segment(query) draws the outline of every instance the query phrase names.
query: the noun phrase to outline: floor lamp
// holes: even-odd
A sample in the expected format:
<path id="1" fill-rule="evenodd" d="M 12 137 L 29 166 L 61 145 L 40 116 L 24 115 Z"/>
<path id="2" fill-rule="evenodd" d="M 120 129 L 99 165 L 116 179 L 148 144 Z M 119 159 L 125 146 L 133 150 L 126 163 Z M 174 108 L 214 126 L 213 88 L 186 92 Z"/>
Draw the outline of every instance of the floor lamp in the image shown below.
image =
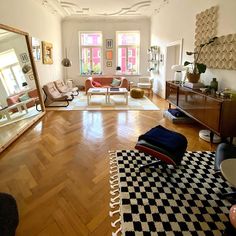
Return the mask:
<path id="1" fill-rule="evenodd" d="M 68 81 L 67 82 L 68 78 L 68 73 L 67 68 L 72 66 L 72 62 L 71 62 L 69 58 L 68 60 L 67 53 L 67 49 L 65 49 L 65 59 L 64 57 L 61 63 L 65 68 L 65 73 L 66 71 L 65 75 L 66 73 L 65 79 L 66 84 Z"/>

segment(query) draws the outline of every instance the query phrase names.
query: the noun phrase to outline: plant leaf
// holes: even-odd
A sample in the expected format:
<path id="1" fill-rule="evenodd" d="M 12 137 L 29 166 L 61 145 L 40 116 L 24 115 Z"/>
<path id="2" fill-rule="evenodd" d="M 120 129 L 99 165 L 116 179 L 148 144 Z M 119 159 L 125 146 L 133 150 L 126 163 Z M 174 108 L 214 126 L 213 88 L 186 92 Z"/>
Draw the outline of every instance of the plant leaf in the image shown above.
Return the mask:
<path id="1" fill-rule="evenodd" d="M 184 62 L 184 66 L 186 66 L 190 64 L 194 64 L 193 63 L 186 61 Z"/>
<path id="2" fill-rule="evenodd" d="M 197 69 L 198 69 L 198 73 L 201 73 L 199 74 L 204 73 L 205 73 L 206 69 L 206 65 L 201 63 L 196 63 Z"/>

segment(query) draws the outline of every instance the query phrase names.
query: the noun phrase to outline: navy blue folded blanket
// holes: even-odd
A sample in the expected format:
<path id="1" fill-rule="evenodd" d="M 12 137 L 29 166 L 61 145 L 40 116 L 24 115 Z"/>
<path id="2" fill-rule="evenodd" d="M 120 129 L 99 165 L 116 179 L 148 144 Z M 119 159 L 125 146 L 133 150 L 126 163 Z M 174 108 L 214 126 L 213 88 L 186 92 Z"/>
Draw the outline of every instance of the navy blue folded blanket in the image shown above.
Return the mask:
<path id="1" fill-rule="evenodd" d="M 186 150 L 187 146 L 187 140 L 184 135 L 181 134 L 173 131 L 171 131 L 159 125 L 153 128 L 144 134 L 140 136 L 139 136 L 138 140 L 145 140 L 145 141 L 150 143 L 151 144 L 159 147 L 169 151 L 169 152 L 173 153 L 183 150 L 181 151 Z"/>
<path id="2" fill-rule="evenodd" d="M 185 114 L 176 108 L 177 109 L 173 109 L 169 108 L 168 111 L 170 113 L 174 116 L 177 117 L 181 117 L 185 116 Z"/>

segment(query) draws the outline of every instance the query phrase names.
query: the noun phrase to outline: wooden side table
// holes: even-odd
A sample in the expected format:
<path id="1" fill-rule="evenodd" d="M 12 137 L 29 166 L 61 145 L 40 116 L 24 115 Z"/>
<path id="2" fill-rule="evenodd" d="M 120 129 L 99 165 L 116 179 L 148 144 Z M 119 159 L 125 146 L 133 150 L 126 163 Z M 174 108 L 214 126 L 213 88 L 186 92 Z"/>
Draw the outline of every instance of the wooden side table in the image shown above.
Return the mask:
<path id="1" fill-rule="evenodd" d="M 235 159 L 231 158 L 233 159 L 227 159 L 221 162 L 220 169 L 221 172 L 224 178 L 235 188 L 236 188 L 236 159 L 234 158 Z M 225 197 L 231 197 L 236 196 L 236 192 L 231 192 L 223 195 Z"/>

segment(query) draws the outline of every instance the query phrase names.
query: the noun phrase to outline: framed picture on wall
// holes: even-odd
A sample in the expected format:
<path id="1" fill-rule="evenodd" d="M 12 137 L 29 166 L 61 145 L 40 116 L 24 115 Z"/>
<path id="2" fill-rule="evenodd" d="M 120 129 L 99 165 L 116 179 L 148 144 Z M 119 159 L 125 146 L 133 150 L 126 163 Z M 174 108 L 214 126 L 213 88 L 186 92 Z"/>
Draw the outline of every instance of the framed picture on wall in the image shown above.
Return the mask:
<path id="1" fill-rule="evenodd" d="M 109 48 L 107 49 L 112 48 L 113 48 L 113 40 L 111 39 L 106 39 L 106 48 Z"/>
<path id="2" fill-rule="evenodd" d="M 47 42 L 43 41 L 42 44 L 42 54 L 43 64 L 53 64 L 53 47 L 52 43 Z"/>
<path id="3" fill-rule="evenodd" d="M 108 60 L 112 60 L 113 58 L 113 51 L 111 50 L 107 50 L 106 53 L 106 59 Z"/>
<path id="4" fill-rule="evenodd" d="M 27 63 L 29 60 L 27 53 L 21 53 L 20 56 L 22 63 Z"/>
<path id="5" fill-rule="evenodd" d="M 112 61 L 107 61 L 106 64 L 107 67 L 112 67 Z"/>

